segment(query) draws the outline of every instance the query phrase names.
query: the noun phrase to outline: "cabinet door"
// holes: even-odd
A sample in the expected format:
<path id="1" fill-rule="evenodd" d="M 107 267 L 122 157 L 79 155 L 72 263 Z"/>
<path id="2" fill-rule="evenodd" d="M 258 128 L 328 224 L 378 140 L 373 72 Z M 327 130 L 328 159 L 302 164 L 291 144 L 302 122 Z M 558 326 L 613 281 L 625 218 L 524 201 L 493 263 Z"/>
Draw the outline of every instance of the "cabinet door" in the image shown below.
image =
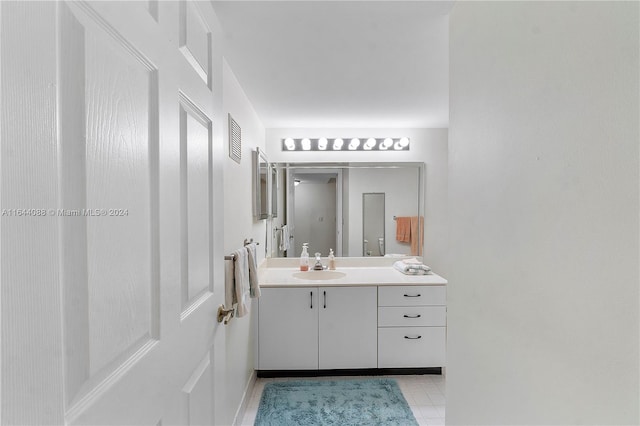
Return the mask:
<path id="1" fill-rule="evenodd" d="M 377 368 L 377 296 L 376 287 L 330 287 L 318 289 L 319 301 L 319 369 L 358 368 Z"/>
<path id="2" fill-rule="evenodd" d="M 318 290 L 314 288 L 264 288 L 259 299 L 259 370 L 277 370 L 318 369 Z"/>

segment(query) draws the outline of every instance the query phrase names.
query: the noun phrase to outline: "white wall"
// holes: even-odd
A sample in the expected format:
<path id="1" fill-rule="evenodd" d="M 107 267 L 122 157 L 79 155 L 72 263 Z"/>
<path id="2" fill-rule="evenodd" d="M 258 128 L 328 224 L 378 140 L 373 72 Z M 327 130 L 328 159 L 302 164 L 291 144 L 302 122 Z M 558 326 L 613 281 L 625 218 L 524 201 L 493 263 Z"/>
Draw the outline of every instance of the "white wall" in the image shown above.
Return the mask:
<path id="1" fill-rule="evenodd" d="M 223 139 L 225 146 L 224 171 L 224 241 L 225 253 L 229 253 L 242 246 L 245 238 L 252 238 L 259 243 L 258 250 L 258 261 L 264 260 L 265 238 L 265 220 L 258 221 L 253 218 L 252 195 L 252 153 L 256 147 L 264 149 L 265 129 L 227 63 L 223 62 L 223 109 L 225 126 Z M 242 318 L 235 318 L 224 327 L 225 363 L 225 372 L 223 392 L 216 394 L 217 401 L 216 424 L 231 424 L 242 399 L 244 391 L 253 371 L 256 346 L 255 335 L 257 303 L 253 300 L 250 315 Z M 229 157 L 227 114 L 230 113 L 241 128 L 242 138 L 242 152 L 240 165 Z"/>
<path id="2" fill-rule="evenodd" d="M 385 193 L 385 221 L 384 219 L 386 253 L 410 254 L 410 244 L 396 241 L 396 221 L 393 220 L 393 216 L 416 216 L 418 212 L 418 200 L 415 195 L 418 191 L 418 169 L 362 169 L 354 168 L 350 170 L 348 191 L 349 195 L 350 226 L 348 236 L 348 256 L 363 256 L 363 203 L 362 194 L 370 192 Z M 369 239 L 369 250 L 378 251 L 378 241 Z"/>
<path id="3" fill-rule="evenodd" d="M 450 17 L 450 101 L 449 166 L 451 250 L 448 297 L 447 424 L 639 424 L 639 380 L 638 251 L 639 223 L 638 122 L 639 66 L 638 2 L 457 2 Z"/>
<path id="4" fill-rule="evenodd" d="M 277 162 L 426 162 L 425 211 L 425 246 L 434 248 L 425 252 L 425 260 L 436 272 L 446 276 L 448 271 L 447 262 L 448 217 L 447 210 L 447 164 L 448 160 L 447 129 L 376 128 L 325 128 L 321 129 L 279 128 L 266 129 L 266 150 L 270 160 Z M 315 138 L 324 136 L 328 138 L 343 137 L 409 137 L 411 141 L 411 151 L 391 152 L 286 152 L 281 149 L 282 139 L 287 137 L 298 138 L 304 137 Z M 361 210 L 357 212 L 349 212 L 350 217 L 361 215 Z M 353 231 L 349 226 L 349 233 Z"/>

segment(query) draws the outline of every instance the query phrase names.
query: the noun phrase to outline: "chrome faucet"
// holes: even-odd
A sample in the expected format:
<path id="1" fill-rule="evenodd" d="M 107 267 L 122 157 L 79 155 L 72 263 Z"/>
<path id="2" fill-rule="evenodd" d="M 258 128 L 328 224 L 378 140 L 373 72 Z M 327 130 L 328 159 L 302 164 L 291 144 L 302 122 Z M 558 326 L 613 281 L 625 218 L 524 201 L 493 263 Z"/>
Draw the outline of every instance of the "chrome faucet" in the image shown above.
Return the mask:
<path id="1" fill-rule="evenodd" d="M 316 251 L 315 256 L 316 262 L 313 268 L 313 270 L 319 270 L 321 271 L 325 269 L 321 262 L 321 253 L 317 252 Z"/>

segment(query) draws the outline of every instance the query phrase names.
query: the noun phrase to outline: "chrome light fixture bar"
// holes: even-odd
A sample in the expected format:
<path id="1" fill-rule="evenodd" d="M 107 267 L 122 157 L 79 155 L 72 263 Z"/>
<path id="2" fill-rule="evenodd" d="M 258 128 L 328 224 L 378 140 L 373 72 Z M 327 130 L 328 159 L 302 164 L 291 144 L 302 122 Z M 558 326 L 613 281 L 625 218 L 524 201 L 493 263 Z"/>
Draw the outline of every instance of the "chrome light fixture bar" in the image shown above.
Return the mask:
<path id="1" fill-rule="evenodd" d="M 282 151 L 408 151 L 410 148 L 410 140 L 406 137 L 400 138 L 303 138 L 286 138 L 282 139 Z"/>

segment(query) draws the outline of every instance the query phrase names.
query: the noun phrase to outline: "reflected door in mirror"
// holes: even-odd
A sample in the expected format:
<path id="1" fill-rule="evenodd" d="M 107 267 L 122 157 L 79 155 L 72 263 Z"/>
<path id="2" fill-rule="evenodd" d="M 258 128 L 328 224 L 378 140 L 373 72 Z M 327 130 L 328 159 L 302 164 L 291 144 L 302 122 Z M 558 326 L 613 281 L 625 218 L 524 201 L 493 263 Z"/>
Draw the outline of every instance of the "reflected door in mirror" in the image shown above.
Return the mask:
<path id="1" fill-rule="evenodd" d="M 384 256 L 385 252 L 385 193 L 363 193 L 363 256 Z"/>

